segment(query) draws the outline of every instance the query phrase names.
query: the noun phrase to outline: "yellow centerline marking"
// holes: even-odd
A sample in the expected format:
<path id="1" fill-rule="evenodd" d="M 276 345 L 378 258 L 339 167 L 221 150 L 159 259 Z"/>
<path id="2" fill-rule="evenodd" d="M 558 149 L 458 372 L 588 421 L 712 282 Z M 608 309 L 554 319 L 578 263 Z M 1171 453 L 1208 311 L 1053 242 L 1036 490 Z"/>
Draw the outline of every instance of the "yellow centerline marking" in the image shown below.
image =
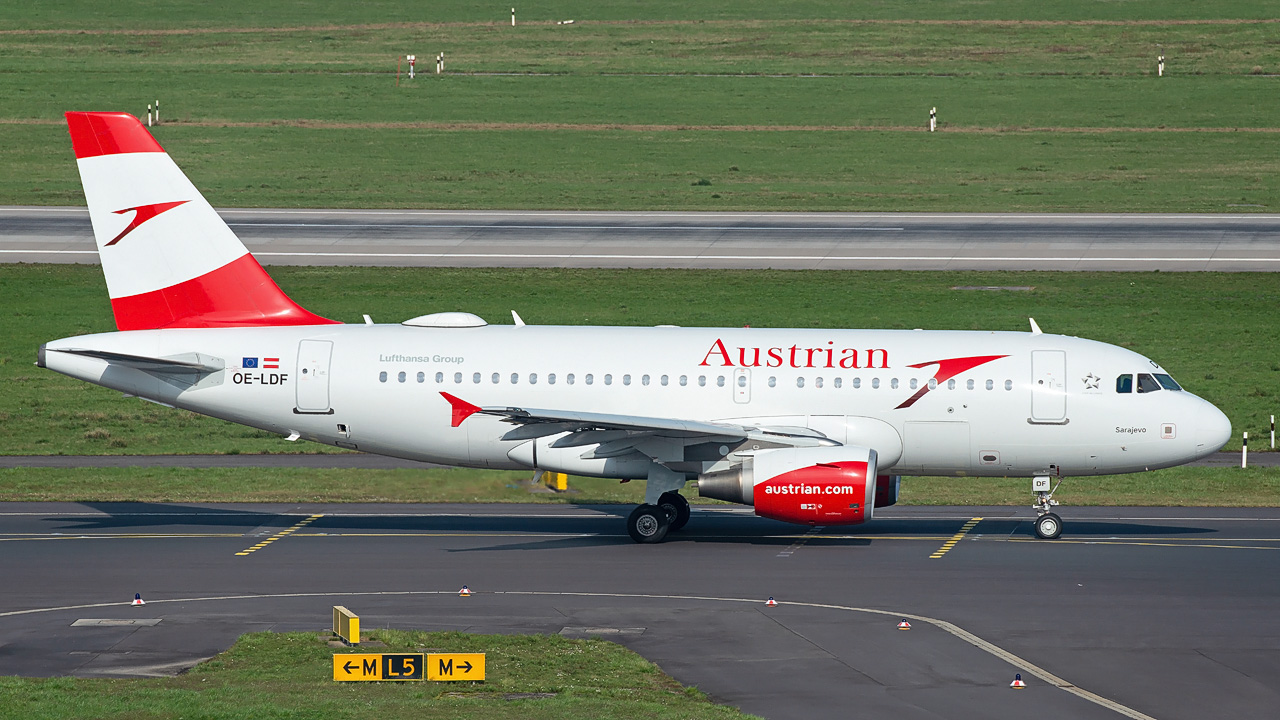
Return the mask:
<path id="1" fill-rule="evenodd" d="M 235 553 L 238 556 L 247 556 L 265 547 L 274 542 L 290 535 L 318 519 L 324 516 L 322 514 L 316 514 L 302 520 L 290 527 L 280 531 L 268 538 L 240 552 Z"/>
<path id="2" fill-rule="evenodd" d="M 930 559 L 937 559 L 942 557 L 948 552 L 969 532 L 984 518 L 979 517 L 975 517 L 967 521 L 960 531 L 947 540 L 941 547 L 930 556 Z"/>

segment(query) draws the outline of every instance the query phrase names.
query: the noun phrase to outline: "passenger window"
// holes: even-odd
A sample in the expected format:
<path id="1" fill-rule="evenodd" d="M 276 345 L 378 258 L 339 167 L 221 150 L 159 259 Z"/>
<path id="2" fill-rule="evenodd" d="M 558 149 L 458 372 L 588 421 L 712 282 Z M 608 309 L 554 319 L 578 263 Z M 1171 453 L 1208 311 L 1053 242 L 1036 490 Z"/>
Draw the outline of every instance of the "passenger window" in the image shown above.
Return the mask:
<path id="1" fill-rule="evenodd" d="M 917 389 L 918 385 L 918 380 L 915 378 L 911 378 L 909 384 L 909 388 L 913 390 Z"/>
<path id="2" fill-rule="evenodd" d="M 622 381 L 624 386 L 629 386 L 631 383 L 631 378 L 630 374 L 624 374 Z"/>
<path id="3" fill-rule="evenodd" d="M 797 377 L 797 379 L 796 384 L 798 388 L 803 388 L 805 384 L 805 381 L 803 377 Z"/>
<path id="4" fill-rule="evenodd" d="M 548 384 L 555 384 L 556 380 L 556 375 L 553 373 L 549 373 L 547 376 L 547 380 Z"/>
<path id="5" fill-rule="evenodd" d="M 937 388 L 937 382 L 936 378 L 931 378 L 928 382 L 928 386 L 931 391 Z"/>
<path id="6" fill-rule="evenodd" d="M 817 377 L 815 380 L 815 387 L 818 388 L 822 388 L 824 384 L 823 379 L 822 377 Z"/>
<path id="7" fill-rule="evenodd" d="M 1004 388 L 1007 392 L 1008 391 L 1012 390 L 1013 386 L 1013 385 L 1012 381 L 1007 379 L 1004 384 Z"/>
<path id="8" fill-rule="evenodd" d="M 454 381 L 456 385 L 462 383 L 462 372 L 456 372 L 454 376 Z"/>
<path id="9" fill-rule="evenodd" d="M 496 384 L 500 383 L 500 373 L 494 372 L 491 377 L 491 383 Z"/>
<path id="10" fill-rule="evenodd" d="M 861 381 L 860 377 L 855 377 L 852 381 L 852 385 L 854 389 L 859 389 L 861 386 Z"/>
<path id="11" fill-rule="evenodd" d="M 947 382 L 947 386 L 948 390 L 954 390 L 956 387 L 956 383 L 954 379 L 949 379 Z"/>
<path id="12" fill-rule="evenodd" d="M 873 378 L 871 382 L 871 387 L 874 389 L 878 389 L 880 385 L 880 381 L 879 378 Z"/>
<path id="13" fill-rule="evenodd" d="M 397 379 L 400 383 L 404 383 L 406 380 L 406 372 L 402 371 L 398 373 Z"/>
<path id="14" fill-rule="evenodd" d="M 420 371 L 416 375 L 416 381 L 421 384 L 425 382 L 425 373 Z"/>
<path id="15" fill-rule="evenodd" d="M 1128 374 L 1117 376 L 1116 385 L 1116 393 L 1133 393 L 1133 376 Z"/>
<path id="16" fill-rule="evenodd" d="M 705 387 L 706 383 L 706 376 L 704 376 L 700 375 L 698 379 L 698 385 L 701 387 Z"/>
<path id="17" fill-rule="evenodd" d="M 473 384 L 479 384 L 482 379 L 481 373 L 475 372 L 473 375 Z"/>
<path id="18" fill-rule="evenodd" d="M 604 384 L 607 386 L 612 384 L 612 375 L 607 373 L 604 377 Z"/>
<path id="19" fill-rule="evenodd" d="M 899 382 L 897 378 L 893 378 L 891 381 L 891 389 L 898 389 L 899 385 Z"/>
<path id="20" fill-rule="evenodd" d="M 529 384 L 536 384 L 538 379 L 537 373 L 530 373 L 529 376 Z"/>
<path id="21" fill-rule="evenodd" d="M 838 389 L 842 387 L 842 378 L 838 377 L 834 379 L 834 387 Z"/>
<path id="22" fill-rule="evenodd" d="M 660 378 L 660 384 L 664 387 L 668 385 L 669 377 L 666 375 L 662 375 Z"/>
<path id="23" fill-rule="evenodd" d="M 966 390 L 975 390 L 975 381 L 972 379 L 968 379 L 966 382 Z"/>
<path id="24" fill-rule="evenodd" d="M 444 374 L 441 372 L 437 372 L 435 376 L 435 382 L 439 384 L 444 382 Z"/>
<path id="25" fill-rule="evenodd" d="M 592 385 L 594 379 L 593 374 L 589 374 L 585 375 L 585 383 L 588 385 Z"/>
<path id="26" fill-rule="evenodd" d="M 776 387 L 776 376 L 771 376 L 768 380 L 768 386 L 771 387 Z"/>
<path id="27" fill-rule="evenodd" d="M 1137 375 L 1137 393 L 1143 393 L 1154 392 L 1162 389 L 1160 385 L 1152 375 L 1144 373 Z"/>
<path id="28" fill-rule="evenodd" d="M 648 374 L 644 374 L 641 379 L 642 386 L 648 386 L 650 383 L 650 377 Z"/>
<path id="29" fill-rule="evenodd" d="M 575 383 L 575 375 L 572 373 L 567 374 L 565 379 L 567 384 L 572 385 Z"/>
<path id="30" fill-rule="evenodd" d="M 985 384 L 985 388 L 988 390 L 993 390 L 994 386 L 993 380 L 989 379 L 987 379 Z"/>
<path id="31" fill-rule="evenodd" d="M 745 375 L 740 375 L 737 379 L 737 385 L 740 387 L 746 387 L 747 383 L 747 379 Z"/>
<path id="32" fill-rule="evenodd" d="M 383 383 L 387 382 L 388 376 L 387 371 L 383 371 L 379 373 L 379 381 Z"/>
<path id="33" fill-rule="evenodd" d="M 519 383 L 519 377 L 518 373 L 512 373 L 510 376 L 510 383 L 514 385 Z"/>
<path id="34" fill-rule="evenodd" d="M 687 376 L 683 375 L 681 375 L 679 379 L 679 385 L 683 387 L 687 385 Z"/>

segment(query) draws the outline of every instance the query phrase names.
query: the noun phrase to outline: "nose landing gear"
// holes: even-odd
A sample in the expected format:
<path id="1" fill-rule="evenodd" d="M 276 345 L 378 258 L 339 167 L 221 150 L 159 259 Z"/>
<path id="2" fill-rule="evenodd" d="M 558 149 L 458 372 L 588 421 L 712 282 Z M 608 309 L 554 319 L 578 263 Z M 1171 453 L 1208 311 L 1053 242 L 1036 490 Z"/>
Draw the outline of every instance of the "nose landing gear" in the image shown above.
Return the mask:
<path id="1" fill-rule="evenodd" d="M 1050 488 L 1051 479 L 1047 476 L 1038 476 L 1033 479 L 1033 491 L 1036 496 L 1036 502 L 1033 506 L 1038 516 L 1034 525 L 1036 536 L 1041 539 L 1055 539 L 1060 536 L 1063 527 L 1061 518 L 1049 509 L 1060 504 L 1051 498 L 1062 480 Z"/>

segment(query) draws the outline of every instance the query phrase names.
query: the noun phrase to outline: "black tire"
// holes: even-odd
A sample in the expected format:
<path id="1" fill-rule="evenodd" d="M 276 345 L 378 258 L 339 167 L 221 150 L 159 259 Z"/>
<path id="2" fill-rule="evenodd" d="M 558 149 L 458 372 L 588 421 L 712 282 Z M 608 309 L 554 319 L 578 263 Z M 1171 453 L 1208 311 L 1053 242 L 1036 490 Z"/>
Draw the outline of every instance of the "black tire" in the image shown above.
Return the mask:
<path id="1" fill-rule="evenodd" d="M 676 491 L 665 492 L 659 499 L 658 506 L 667 511 L 669 519 L 669 531 L 677 531 L 683 528 L 688 522 L 690 518 L 690 506 L 687 500 Z"/>
<path id="2" fill-rule="evenodd" d="M 627 521 L 628 533 L 636 543 L 657 543 L 662 541 L 670 528 L 670 522 L 666 510 L 659 506 L 643 504 L 634 509 Z"/>
<path id="3" fill-rule="evenodd" d="M 1039 516 L 1035 522 L 1035 532 L 1038 538 L 1043 539 L 1055 539 L 1059 537 L 1062 531 L 1062 522 L 1060 517 L 1053 513 L 1048 513 Z"/>

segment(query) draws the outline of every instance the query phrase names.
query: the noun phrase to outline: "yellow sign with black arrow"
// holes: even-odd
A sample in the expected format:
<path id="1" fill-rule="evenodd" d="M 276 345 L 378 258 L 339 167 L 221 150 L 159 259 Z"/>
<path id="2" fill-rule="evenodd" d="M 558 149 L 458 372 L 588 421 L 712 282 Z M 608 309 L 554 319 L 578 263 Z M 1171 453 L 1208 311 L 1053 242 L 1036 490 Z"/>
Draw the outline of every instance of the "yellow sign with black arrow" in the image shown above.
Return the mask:
<path id="1" fill-rule="evenodd" d="M 333 680 L 339 681 L 424 681 L 425 658 L 423 653 L 373 654 L 338 653 L 333 655 Z"/>
<path id="2" fill-rule="evenodd" d="M 485 653 L 432 653 L 427 655 L 427 679 L 433 681 L 485 681 Z"/>

